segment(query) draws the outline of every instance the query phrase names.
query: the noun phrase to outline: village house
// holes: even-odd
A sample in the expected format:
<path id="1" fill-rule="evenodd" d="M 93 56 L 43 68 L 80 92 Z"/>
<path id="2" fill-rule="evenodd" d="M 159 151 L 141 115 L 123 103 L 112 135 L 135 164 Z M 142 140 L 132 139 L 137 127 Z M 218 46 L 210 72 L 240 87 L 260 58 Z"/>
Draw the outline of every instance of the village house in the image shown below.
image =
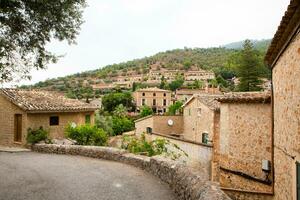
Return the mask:
<path id="1" fill-rule="evenodd" d="M 171 97 L 171 91 L 167 90 L 160 89 L 156 87 L 151 87 L 153 88 L 148 88 L 140 89 L 134 92 L 133 96 L 136 103 L 137 111 L 137 112 L 141 112 L 140 111 L 143 106 L 147 106 L 151 108 L 152 108 L 153 112 L 158 114 L 162 114 L 166 112 L 167 112 L 168 107 L 172 104 Z"/>
<path id="2" fill-rule="evenodd" d="M 26 145 L 27 128 L 36 129 L 42 127 L 49 132 L 49 136 L 52 138 L 64 138 L 64 129 L 69 123 L 82 124 L 89 123 L 94 124 L 94 111 L 98 108 L 91 104 L 84 103 L 77 100 L 65 98 L 63 95 L 55 92 L 31 90 L 9 89 L 0 89 L 0 145 L 14 146 L 19 145 Z"/>
<path id="3" fill-rule="evenodd" d="M 277 200 L 299 200 L 300 198 L 300 78 L 300 0 L 291 0 L 290 4 L 270 45 L 266 55 L 265 60 L 272 70 L 272 82 L 273 98 L 272 109 L 273 125 L 272 140 L 274 144 L 274 175 L 275 179 L 274 190 L 274 199 Z"/>
<path id="4" fill-rule="evenodd" d="M 195 142 L 207 144 L 209 143 L 213 143 L 213 138 L 215 134 L 218 134 L 219 126 L 219 107 L 220 103 L 215 99 L 221 97 L 221 95 L 201 95 L 194 95 L 182 106 L 183 110 L 183 130 L 182 137 L 186 140 L 194 141 Z"/>
<path id="5" fill-rule="evenodd" d="M 271 114 L 271 95 L 267 92 L 239 92 L 237 93 L 228 93 L 217 100 L 220 102 L 220 126 L 219 137 L 214 140 L 214 150 L 212 179 L 220 183 L 221 187 L 234 199 L 259 199 L 263 200 L 272 198 L 272 181 L 273 183 L 271 164 L 272 166 L 272 151 L 271 128 L 272 121 Z"/>

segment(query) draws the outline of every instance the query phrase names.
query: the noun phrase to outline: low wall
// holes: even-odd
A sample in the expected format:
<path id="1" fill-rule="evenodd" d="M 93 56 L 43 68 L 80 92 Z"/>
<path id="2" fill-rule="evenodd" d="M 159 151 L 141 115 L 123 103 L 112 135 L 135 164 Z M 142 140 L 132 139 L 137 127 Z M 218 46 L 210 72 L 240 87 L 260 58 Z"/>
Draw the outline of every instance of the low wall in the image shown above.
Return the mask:
<path id="1" fill-rule="evenodd" d="M 210 170 L 211 162 L 212 158 L 212 154 L 213 150 L 211 145 L 207 145 L 200 143 L 195 142 L 182 139 L 162 134 L 154 133 L 150 134 L 146 134 L 146 138 L 150 140 L 153 140 L 157 138 L 163 138 L 168 140 L 172 143 L 177 145 L 184 151 L 188 154 L 188 159 L 190 160 L 199 162 L 203 164 L 203 166 L 207 166 L 209 172 Z"/>
<path id="2" fill-rule="evenodd" d="M 179 115 L 170 116 L 166 116 L 154 115 L 153 116 L 149 116 L 139 119 L 135 121 L 136 134 L 139 135 L 145 132 L 147 127 L 151 127 L 153 132 L 156 132 L 169 135 L 174 134 L 182 134 L 183 132 L 183 117 Z M 168 120 L 172 120 L 174 125 L 170 126 L 168 124 Z"/>
<path id="3" fill-rule="evenodd" d="M 139 156 L 128 153 L 124 150 L 108 147 L 83 146 L 73 145 L 64 145 L 42 144 L 39 144 L 32 146 L 32 150 L 37 152 L 61 154 L 78 155 L 121 162 L 138 167 L 147 171 L 156 176 L 169 185 L 178 196 L 178 199 L 183 200 L 230 200 L 230 198 L 222 191 L 217 183 L 206 180 L 201 172 L 192 170 L 184 164 L 173 161 L 160 157 L 151 157 Z"/>

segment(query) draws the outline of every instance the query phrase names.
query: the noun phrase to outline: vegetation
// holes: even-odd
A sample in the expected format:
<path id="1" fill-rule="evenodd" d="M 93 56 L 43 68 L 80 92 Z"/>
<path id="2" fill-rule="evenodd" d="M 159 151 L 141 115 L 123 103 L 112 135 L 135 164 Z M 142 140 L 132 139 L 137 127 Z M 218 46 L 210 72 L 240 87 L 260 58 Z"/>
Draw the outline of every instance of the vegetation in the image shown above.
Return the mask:
<path id="1" fill-rule="evenodd" d="M 183 104 L 181 101 L 176 101 L 176 102 L 168 107 L 168 111 L 167 114 L 170 115 L 175 115 L 179 113 L 180 111 L 181 113 L 181 108 Z"/>
<path id="2" fill-rule="evenodd" d="M 133 99 L 131 93 L 127 92 L 114 92 L 103 96 L 102 101 L 103 109 L 104 111 L 113 112 L 116 108 L 118 106 L 121 104 L 127 108 L 129 110 L 133 110 L 134 108 Z"/>
<path id="3" fill-rule="evenodd" d="M 239 77 L 240 81 L 238 88 L 239 91 L 257 91 L 261 90 L 261 80 L 258 78 L 262 77 L 262 72 L 260 69 L 261 66 L 258 53 L 254 50 L 253 45 L 250 40 L 246 40 L 244 43 L 243 48 L 240 54 L 240 63 L 237 68 L 237 73 Z"/>
<path id="4" fill-rule="evenodd" d="M 90 93 L 91 85 L 101 82 L 110 83 L 113 81 L 107 77 L 112 77 L 121 75 L 126 76 L 137 74 L 143 74 L 148 73 L 150 68 L 178 70 L 194 70 L 201 69 L 213 71 L 217 78 L 211 82 L 211 85 L 218 85 L 226 91 L 231 91 L 235 89 L 231 80 L 234 77 L 240 77 L 239 67 L 242 63 L 241 57 L 243 49 L 239 47 L 242 42 L 239 42 L 238 45 L 227 46 L 215 48 L 191 48 L 177 49 L 159 53 L 152 56 L 121 63 L 106 66 L 97 70 L 83 72 L 68 76 L 54 79 L 50 79 L 36 84 L 30 87 L 37 88 L 46 88 L 52 90 L 58 90 L 68 93 L 68 97 L 80 99 L 90 95 L 95 96 L 102 94 L 106 94 L 111 92 L 116 93 L 121 91 L 101 90 L 95 90 Z M 270 41 L 271 40 L 264 40 L 262 41 L 255 41 L 253 49 L 258 60 L 258 69 L 259 73 L 262 78 L 270 78 L 270 71 L 264 64 L 263 59 Z M 178 88 L 181 87 L 184 81 L 179 74 L 176 80 L 168 84 L 166 79 L 169 77 L 162 77 L 159 85 L 158 86 L 163 89 L 170 89 L 174 91 Z M 147 86 L 146 83 L 140 82 L 135 82 L 132 86 L 132 92 L 139 88 L 143 88 Z M 195 81 L 193 84 L 189 83 L 188 88 L 201 88 L 203 83 Z M 114 107 L 122 104 L 126 107 L 125 103 L 115 102 Z M 30 86 L 21 86 L 25 88 Z M 110 111 L 115 109 L 111 108 Z"/>
<path id="5" fill-rule="evenodd" d="M 113 136 L 118 135 L 119 135 L 125 132 L 134 130 L 134 122 L 130 119 L 126 117 L 121 117 L 113 116 L 112 118 L 112 122 Z"/>
<path id="6" fill-rule="evenodd" d="M 81 145 L 92 145 L 101 146 L 106 145 L 108 138 L 108 136 L 106 132 L 102 129 L 88 124 L 77 126 L 73 124 L 70 124 L 66 127 L 65 132 L 65 133 L 67 137 L 76 141 L 76 144 Z"/>
<path id="7" fill-rule="evenodd" d="M 148 106 L 146 106 L 146 105 L 142 107 L 140 113 L 140 117 L 145 117 L 153 114 L 153 110 Z"/>
<path id="8" fill-rule="evenodd" d="M 0 21 L 1 32 L 0 37 L 0 83 L 10 81 L 16 77 L 23 78 L 30 78 L 29 73 L 31 68 L 39 69 L 43 69 L 48 62 L 56 62 L 58 57 L 45 49 L 46 43 L 50 41 L 53 38 L 60 40 L 60 41 L 65 40 L 70 44 L 75 43 L 75 39 L 79 32 L 80 25 L 82 24 L 82 11 L 86 4 L 84 0 L 72 0 L 66 1 L 48 0 L 38 1 L 17 0 L 13 1 L 0 1 L 1 14 Z"/>
<path id="9" fill-rule="evenodd" d="M 163 155 L 167 157 L 169 157 L 174 160 L 179 158 L 182 156 L 189 156 L 175 144 L 172 143 L 168 140 L 164 139 L 160 139 L 158 138 L 150 142 L 146 141 L 145 134 L 142 134 L 141 138 L 140 139 L 136 137 L 128 136 L 123 136 L 122 147 L 132 153 L 137 154 L 141 154 L 146 155 L 150 157 L 157 155 Z"/>
<path id="10" fill-rule="evenodd" d="M 44 130 L 43 127 L 38 128 L 40 129 L 33 129 L 29 128 L 27 131 L 27 136 L 26 140 L 28 144 L 35 144 L 41 141 L 45 141 L 47 143 L 51 143 L 51 141 L 48 137 L 49 134 L 48 131 Z"/>

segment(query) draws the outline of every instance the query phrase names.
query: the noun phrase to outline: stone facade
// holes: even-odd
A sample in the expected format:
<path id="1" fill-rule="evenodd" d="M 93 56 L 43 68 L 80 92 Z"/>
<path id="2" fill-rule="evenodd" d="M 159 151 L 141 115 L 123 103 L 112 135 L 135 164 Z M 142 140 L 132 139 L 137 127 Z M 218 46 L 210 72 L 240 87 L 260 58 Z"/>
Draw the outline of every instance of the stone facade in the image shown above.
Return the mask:
<path id="1" fill-rule="evenodd" d="M 214 133 L 214 128 L 217 124 L 217 122 L 215 122 L 215 115 L 219 112 L 213 109 L 212 109 L 206 105 L 197 98 L 193 99 L 183 106 L 183 138 L 189 140 L 201 143 L 202 141 L 202 134 L 207 132 L 208 136 L 208 140 L 212 141 Z"/>
<path id="2" fill-rule="evenodd" d="M 300 163 L 300 79 L 299 81 L 300 73 L 300 35 L 298 30 L 298 33 L 281 56 L 272 70 L 273 78 L 274 108 L 274 161 L 275 183 L 274 192 L 275 196 L 274 199 L 279 200 L 283 199 L 288 200 L 296 200 L 297 191 L 296 180 L 296 162 Z"/>
<path id="3" fill-rule="evenodd" d="M 219 181 L 221 186 L 227 190 L 231 190 L 232 196 L 236 195 L 237 199 L 251 199 L 255 198 L 249 192 L 258 196 L 256 199 L 265 199 L 266 195 L 258 195 L 261 194 L 272 194 L 272 183 L 266 179 L 266 175 L 262 170 L 262 160 L 272 161 L 271 118 L 271 106 L 269 102 L 262 103 L 256 102 L 233 102 L 225 102 L 221 103 L 220 114 L 220 137 L 217 145 L 215 145 L 215 152 L 218 158 L 215 161 L 219 168 L 214 178 Z M 272 172 L 268 173 L 270 181 Z M 239 191 L 236 193 L 232 192 L 235 190 Z M 245 192 L 250 194 L 245 195 Z"/>
<path id="4" fill-rule="evenodd" d="M 203 174 L 205 171 L 194 170 L 188 167 L 187 165 L 173 161 L 160 157 L 151 157 L 139 156 L 125 152 L 127 151 L 106 147 L 83 146 L 71 145 L 70 146 L 64 145 L 43 145 L 39 144 L 32 147 L 33 150 L 38 152 L 62 154 L 77 155 L 110 160 L 121 162 L 135 166 L 147 171 L 167 183 L 170 187 L 177 195 L 179 200 L 231 200 L 220 188 L 219 185 L 206 179 L 207 175 Z"/>
<path id="5" fill-rule="evenodd" d="M 147 88 L 138 90 L 133 94 L 136 104 L 138 113 L 143 106 L 147 106 L 153 109 L 153 112 L 156 113 L 162 114 L 166 112 L 167 112 L 167 108 L 171 105 L 172 101 L 171 100 L 171 91 L 167 90 L 163 90 L 158 88 L 153 87 L 155 88 Z"/>

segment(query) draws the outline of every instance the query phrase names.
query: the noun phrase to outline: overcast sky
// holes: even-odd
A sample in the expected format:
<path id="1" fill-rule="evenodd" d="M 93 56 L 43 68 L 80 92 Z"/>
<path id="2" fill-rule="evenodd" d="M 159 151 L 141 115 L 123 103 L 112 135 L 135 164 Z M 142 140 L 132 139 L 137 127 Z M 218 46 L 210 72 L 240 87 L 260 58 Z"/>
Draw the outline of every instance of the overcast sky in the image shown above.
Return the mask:
<path id="1" fill-rule="evenodd" d="M 65 43 L 61 43 L 54 41 L 47 46 L 49 50 L 60 55 L 65 55 L 55 64 L 50 64 L 47 70 L 35 71 L 32 72 L 32 81 L 24 81 L 19 84 L 28 84 L 51 78 L 99 68 L 109 64 L 117 63 L 143 57 L 152 55 L 158 52 L 177 48 L 190 47 L 212 47 L 246 39 L 265 39 L 272 38 L 289 3 L 289 0 L 88 0 L 88 6 L 84 12 L 84 17 L 85 23 L 82 25 L 80 34 L 77 39 L 77 45 L 70 46 Z"/>

